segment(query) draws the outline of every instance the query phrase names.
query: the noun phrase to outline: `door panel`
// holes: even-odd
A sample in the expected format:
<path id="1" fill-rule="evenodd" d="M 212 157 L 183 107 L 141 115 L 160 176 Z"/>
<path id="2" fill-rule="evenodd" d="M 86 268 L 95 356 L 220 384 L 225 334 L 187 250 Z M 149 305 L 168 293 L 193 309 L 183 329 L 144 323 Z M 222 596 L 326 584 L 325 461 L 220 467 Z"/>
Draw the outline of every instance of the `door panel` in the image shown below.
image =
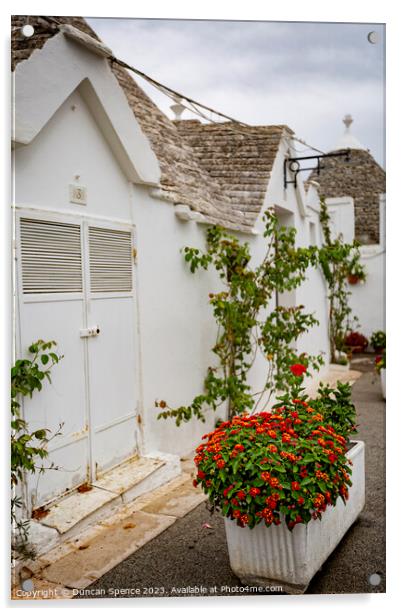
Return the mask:
<path id="1" fill-rule="evenodd" d="M 86 392 L 84 350 L 78 331 L 83 318 L 83 300 L 72 300 L 70 301 L 53 301 L 26 303 L 22 306 L 21 315 L 22 348 L 24 357 L 30 344 L 38 339 L 58 341 L 57 352 L 65 357 L 51 370 L 51 383 L 44 382 L 42 391 L 36 391 L 31 398 L 25 397 L 23 403 L 24 416 L 31 430 L 47 427 L 50 431 L 50 436 L 56 433 L 60 424 L 64 424 L 61 428 L 61 436 L 54 438 L 49 445 L 49 450 L 65 443 L 57 452 L 57 464 L 61 469 L 47 471 L 39 477 L 29 475 L 29 490 L 38 490 L 33 496 L 38 506 L 66 489 L 71 489 L 86 480 L 89 460 L 89 438 L 86 408 Z M 54 457 L 52 453 L 44 460 L 43 465 L 48 468 Z M 70 444 L 81 440 L 79 447 L 71 449 Z"/>
<path id="2" fill-rule="evenodd" d="M 91 436 L 93 444 L 93 454 L 95 469 L 99 471 L 110 467 L 135 453 L 136 445 L 135 433 L 136 425 L 135 419 L 137 398 L 135 355 L 133 323 L 133 301 L 132 297 L 108 298 L 90 299 L 88 314 L 89 324 L 97 325 L 100 330 L 99 336 L 88 340 L 88 359 L 90 388 Z"/>
<path id="3" fill-rule="evenodd" d="M 114 466 L 121 461 L 133 455 L 136 451 L 136 413 L 138 389 L 136 383 L 137 374 L 135 348 L 133 278 L 132 239 L 132 229 L 90 225 L 88 229 L 89 261 L 89 273 L 88 326 L 99 328 L 99 335 L 88 340 L 88 356 L 90 391 L 91 437 L 93 456 L 93 471 L 95 478 L 98 473 Z"/>

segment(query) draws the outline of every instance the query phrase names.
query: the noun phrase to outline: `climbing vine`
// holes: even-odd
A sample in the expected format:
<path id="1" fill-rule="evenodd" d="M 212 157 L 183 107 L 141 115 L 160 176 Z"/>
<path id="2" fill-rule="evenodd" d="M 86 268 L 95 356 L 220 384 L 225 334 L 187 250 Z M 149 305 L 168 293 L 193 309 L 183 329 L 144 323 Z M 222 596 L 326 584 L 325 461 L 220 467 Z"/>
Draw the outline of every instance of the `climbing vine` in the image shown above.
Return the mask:
<path id="1" fill-rule="evenodd" d="M 288 307 L 277 305 L 272 309 L 272 303 L 277 294 L 296 289 L 305 278 L 307 268 L 318 261 L 315 247 L 295 247 L 296 229 L 280 226 L 274 213 L 269 209 L 265 214 L 265 225 L 264 236 L 267 240 L 266 254 L 258 265 L 252 268 L 250 247 L 216 225 L 206 231 L 206 252 L 188 246 L 184 250 L 184 257 L 193 274 L 200 269 L 214 268 L 221 280 L 224 290 L 209 294 L 209 300 L 217 326 L 217 339 L 212 350 L 217 359 L 217 364 L 208 368 L 204 384 L 204 392 L 196 396 L 189 405 L 172 408 L 164 400 L 156 401 L 155 405 L 161 409 L 158 418 L 174 417 L 177 425 L 194 417 L 203 420 L 205 407 L 215 409 L 227 402 L 229 418 L 246 411 L 257 411 L 262 404 L 266 404 L 276 391 L 286 391 L 288 387 L 287 377 L 289 366 L 299 362 L 307 368 L 317 369 L 322 362 L 321 356 L 297 355 L 296 346 L 297 339 L 318 322 L 313 314 L 306 313 L 303 306 Z M 261 352 L 267 365 L 265 382 L 260 392 L 252 392 L 248 377 L 258 352 Z"/>
<path id="2" fill-rule="evenodd" d="M 16 496 L 16 487 L 23 479 L 25 473 L 42 473 L 46 470 L 56 470 L 56 466 L 52 462 L 47 468 L 40 462 L 48 456 L 47 446 L 50 440 L 61 433 L 62 423 L 51 437 L 49 429 L 44 428 L 31 431 L 28 424 L 21 416 L 21 397 L 26 396 L 32 397 L 33 393 L 41 390 L 45 379 L 51 382 L 50 374 L 51 369 L 63 358 L 52 350 L 57 342 L 49 341 L 38 340 L 29 347 L 29 351 L 33 356 L 29 359 L 21 359 L 17 360 L 11 370 L 11 486 L 12 490 L 11 507 L 11 518 L 13 533 L 13 551 L 23 558 L 33 557 L 34 553 L 28 547 L 29 521 L 22 519 L 17 510 L 24 508 L 20 496 Z"/>
<path id="3" fill-rule="evenodd" d="M 346 243 L 340 234 L 337 238 L 332 237 L 330 226 L 330 218 L 324 198 L 321 198 L 320 220 L 322 228 L 324 241 L 319 251 L 319 262 L 328 287 L 329 311 L 329 333 L 331 362 L 338 362 L 340 352 L 344 351 L 344 343 L 347 332 L 358 323 L 357 317 L 353 315 L 349 300 L 351 295 L 348 289 L 347 278 L 351 271 L 357 271 L 361 272 L 361 278 L 365 277 L 364 269 L 360 262 L 359 245 L 357 241 Z"/>

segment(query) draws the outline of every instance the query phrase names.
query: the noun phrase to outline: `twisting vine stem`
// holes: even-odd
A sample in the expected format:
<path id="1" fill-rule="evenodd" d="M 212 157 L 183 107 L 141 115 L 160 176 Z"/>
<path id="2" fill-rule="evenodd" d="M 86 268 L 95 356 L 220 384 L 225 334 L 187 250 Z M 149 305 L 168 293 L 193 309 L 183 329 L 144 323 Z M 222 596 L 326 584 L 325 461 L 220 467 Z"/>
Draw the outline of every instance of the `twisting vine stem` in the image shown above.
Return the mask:
<path id="1" fill-rule="evenodd" d="M 322 356 L 299 356 L 295 350 L 297 339 L 318 322 L 313 314 L 306 313 L 303 306 L 284 307 L 279 305 L 269 312 L 275 294 L 295 289 L 304 281 L 307 267 L 317 263 L 317 251 L 315 247 L 295 247 L 296 229 L 279 226 L 277 218 L 272 210 L 266 210 L 264 217 L 265 225 L 264 236 L 268 241 L 266 253 L 259 265 L 253 268 L 250 264 L 251 255 L 248 243 L 242 243 L 234 236 L 215 226 L 208 229 L 206 235 L 206 251 L 188 247 L 184 248 L 184 257 L 192 273 L 200 269 L 214 268 L 221 280 L 224 290 L 209 294 L 209 300 L 218 329 L 217 341 L 212 350 L 218 360 L 217 366 L 209 366 L 204 384 L 205 390 L 188 405 L 172 408 L 163 400 L 155 402 L 156 406 L 162 409 L 157 418 L 174 417 L 177 425 L 194 417 L 204 421 L 204 408 L 216 409 L 221 404 L 227 401 L 229 417 L 252 409 L 258 410 L 265 393 L 268 399 L 277 391 L 286 391 L 288 387 L 288 367 L 298 361 L 309 368 L 317 369 L 322 363 Z M 259 349 L 267 362 L 266 382 L 256 403 L 248 381 L 249 373 Z"/>

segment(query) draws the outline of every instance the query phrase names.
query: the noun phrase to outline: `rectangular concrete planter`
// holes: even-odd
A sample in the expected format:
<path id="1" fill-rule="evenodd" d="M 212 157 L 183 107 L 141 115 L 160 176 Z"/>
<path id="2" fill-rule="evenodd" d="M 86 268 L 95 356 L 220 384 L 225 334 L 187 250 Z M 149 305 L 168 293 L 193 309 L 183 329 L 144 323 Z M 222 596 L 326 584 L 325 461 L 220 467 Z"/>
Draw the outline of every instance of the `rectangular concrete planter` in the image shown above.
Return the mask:
<path id="1" fill-rule="evenodd" d="M 267 528 L 263 522 L 252 529 L 238 527 L 235 521 L 225 518 L 225 526 L 231 569 L 245 585 L 281 585 L 285 593 L 301 593 L 305 591 L 310 581 L 332 552 L 363 509 L 365 502 L 365 476 L 364 445 L 363 441 L 356 441 L 347 454 L 352 461 L 352 485 L 349 490 L 349 497 L 346 506 L 339 497 L 335 507 L 328 507 L 321 520 L 311 520 L 307 525 L 297 524 L 291 533 L 283 522 L 279 527 L 273 525 Z"/>

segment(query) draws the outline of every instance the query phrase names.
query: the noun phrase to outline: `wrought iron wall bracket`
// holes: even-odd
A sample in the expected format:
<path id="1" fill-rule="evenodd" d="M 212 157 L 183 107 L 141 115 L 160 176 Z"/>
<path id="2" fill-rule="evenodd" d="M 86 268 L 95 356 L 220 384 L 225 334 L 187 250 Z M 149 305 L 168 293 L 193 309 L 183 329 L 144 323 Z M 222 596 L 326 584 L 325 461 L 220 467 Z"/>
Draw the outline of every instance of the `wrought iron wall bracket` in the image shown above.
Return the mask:
<path id="1" fill-rule="evenodd" d="M 326 167 L 322 163 L 322 159 L 331 158 L 343 157 L 345 162 L 350 162 L 350 149 L 346 149 L 338 152 L 313 156 L 295 157 L 284 158 L 284 188 L 287 188 L 288 184 L 293 184 L 296 188 L 297 184 L 297 175 L 302 171 L 316 170 L 317 175 L 320 175 L 320 171 Z M 312 167 L 305 167 L 301 168 L 299 161 L 307 161 L 310 160 L 316 160 L 316 165 Z M 289 174 L 292 174 L 293 178 L 289 179 Z"/>

